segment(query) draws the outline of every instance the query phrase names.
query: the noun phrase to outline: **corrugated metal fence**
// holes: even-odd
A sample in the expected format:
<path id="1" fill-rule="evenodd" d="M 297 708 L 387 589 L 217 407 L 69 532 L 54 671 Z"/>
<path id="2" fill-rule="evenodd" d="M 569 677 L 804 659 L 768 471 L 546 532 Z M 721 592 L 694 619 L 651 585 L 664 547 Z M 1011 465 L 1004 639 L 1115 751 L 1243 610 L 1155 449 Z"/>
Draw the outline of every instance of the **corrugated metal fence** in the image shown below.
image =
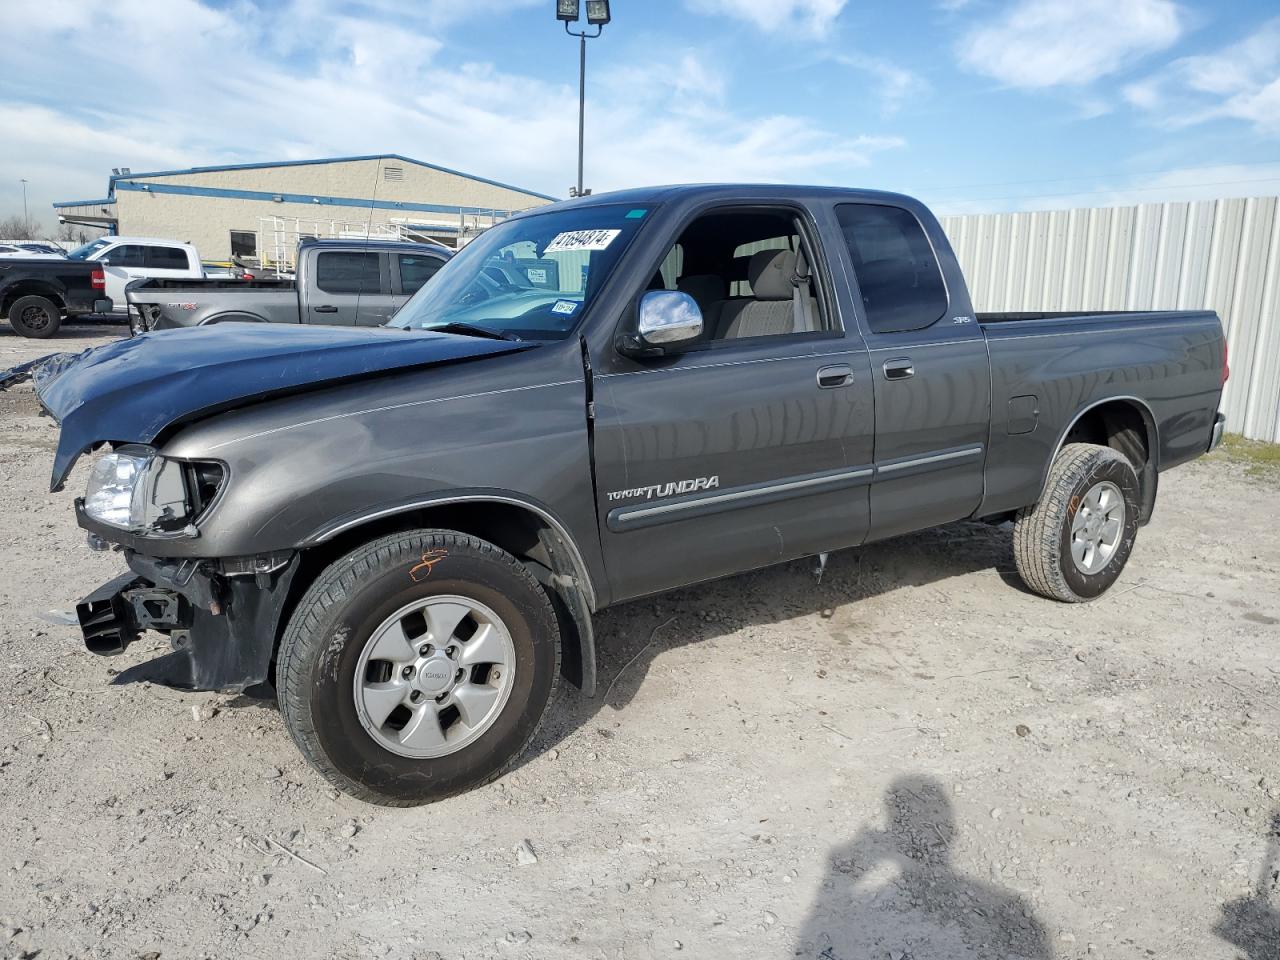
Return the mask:
<path id="1" fill-rule="evenodd" d="M 1229 430 L 1256 439 L 1280 442 L 1280 197 L 1264 197 L 1103 208 L 945 217 L 941 221 L 960 259 L 978 312 L 1213 309 L 1223 318 L 1229 346 L 1231 374 L 1223 404 Z"/>

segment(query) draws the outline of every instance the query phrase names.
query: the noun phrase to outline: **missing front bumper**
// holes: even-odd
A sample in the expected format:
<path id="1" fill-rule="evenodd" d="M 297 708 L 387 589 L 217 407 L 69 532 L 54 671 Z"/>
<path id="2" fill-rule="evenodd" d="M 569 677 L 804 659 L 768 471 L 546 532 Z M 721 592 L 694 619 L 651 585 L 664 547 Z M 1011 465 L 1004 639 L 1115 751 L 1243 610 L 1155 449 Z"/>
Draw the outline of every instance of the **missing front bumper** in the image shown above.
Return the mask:
<path id="1" fill-rule="evenodd" d="M 216 561 L 161 560 L 130 553 L 127 558 L 131 569 L 77 603 L 77 614 L 87 650 L 100 655 L 120 654 L 147 629 L 168 634 L 174 651 L 120 674 L 119 681 L 145 680 L 181 689 L 239 693 L 268 681 L 281 617 L 298 564 L 297 554 L 273 558 L 280 563 L 274 569 L 251 576 L 226 576 Z"/>

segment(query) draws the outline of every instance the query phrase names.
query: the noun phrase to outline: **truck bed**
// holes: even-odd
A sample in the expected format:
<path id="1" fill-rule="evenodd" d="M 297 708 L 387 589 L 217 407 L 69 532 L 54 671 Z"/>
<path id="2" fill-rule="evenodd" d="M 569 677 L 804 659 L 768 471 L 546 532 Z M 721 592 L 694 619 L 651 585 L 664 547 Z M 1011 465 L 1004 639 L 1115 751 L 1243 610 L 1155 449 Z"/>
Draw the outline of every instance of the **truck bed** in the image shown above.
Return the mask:
<path id="1" fill-rule="evenodd" d="M 155 278 L 130 285 L 131 289 L 136 291 L 155 290 L 191 290 L 196 292 L 221 291 L 233 292 L 243 290 L 293 290 L 297 282 L 293 279 L 276 278 L 247 280 L 231 279 L 165 279 Z"/>

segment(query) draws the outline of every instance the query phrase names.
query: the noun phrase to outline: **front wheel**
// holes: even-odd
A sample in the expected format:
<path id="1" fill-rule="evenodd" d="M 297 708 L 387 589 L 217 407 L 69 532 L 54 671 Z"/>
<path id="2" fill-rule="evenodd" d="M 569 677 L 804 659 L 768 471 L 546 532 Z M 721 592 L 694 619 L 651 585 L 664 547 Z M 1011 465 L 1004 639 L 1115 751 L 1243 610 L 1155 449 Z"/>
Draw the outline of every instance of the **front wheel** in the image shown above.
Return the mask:
<path id="1" fill-rule="evenodd" d="M 1099 445 L 1078 443 L 1066 445 L 1053 462 L 1044 492 L 1038 504 L 1019 512 L 1014 529 L 1014 556 L 1019 575 L 1030 589 L 1046 597 L 1066 602 L 1088 601 L 1101 595 L 1118 579 L 1134 546 L 1140 511 L 1139 482 L 1132 463 L 1118 451 Z"/>
<path id="2" fill-rule="evenodd" d="M 560 641 L 555 614 L 545 591 L 517 559 L 490 543 L 450 531 L 420 530 L 390 536 L 361 546 L 326 569 L 305 594 L 289 621 L 278 656 L 279 701 L 287 728 L 310 763 L 333 784 L 357 798 L 384 805 L 407 806 L 431 802 L 482 785 L 501 775 L 517 760 L 539 728 L 560 676 Z"/>

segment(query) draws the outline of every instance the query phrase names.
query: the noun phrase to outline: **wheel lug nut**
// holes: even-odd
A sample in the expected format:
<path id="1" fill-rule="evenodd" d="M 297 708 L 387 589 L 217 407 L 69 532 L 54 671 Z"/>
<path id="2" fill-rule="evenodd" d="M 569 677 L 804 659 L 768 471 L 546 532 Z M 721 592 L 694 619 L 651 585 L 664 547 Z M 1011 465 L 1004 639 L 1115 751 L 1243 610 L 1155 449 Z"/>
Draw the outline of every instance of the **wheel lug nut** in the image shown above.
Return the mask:
<path id="1" fill-rule="evenodd" d="M 463 669 L 459 668 L 455 674 L 455 682 L 461 682 L 463 678 L 465 673 Z"/>
<path id="2" fill-rule="evenodd" d="M 452 645 L 446 648 L 446 655 L 451 659 L 455 659 L 457 655 L 457 648 Z"/>
<path id="3" fill-rule="evenodd" d="M 431 644 L 425 644 L 419 649 L 419 653 L 423 658 L 430 656 L 434 649 Z"/>
<path id="4" fill-rule="evenodd" d="M 412 677 L 414 673 L 414 668 L 411 666 L 405 666 L 402 671 L 402 676 L 407 679 Z"/>
<path id="5" fill-rule="evenodd" d="M 423 695 L 420 691 L 415 690 L 411 692 L 410 697 L 411 702 L 417 703 L 422 699 Z"/>
<path id="6" fill-rule="evenodd" d="M 501 672 L 495 669 L 492 673 L 492 679 L 497 680 L 501 678 Z"/>
<path id="7" fill-rule="evenodd" d="M 447 693 L 441 693 L 434 698 L 436 702 L 440 703 L 444 701 L 447 697 Z"/>

